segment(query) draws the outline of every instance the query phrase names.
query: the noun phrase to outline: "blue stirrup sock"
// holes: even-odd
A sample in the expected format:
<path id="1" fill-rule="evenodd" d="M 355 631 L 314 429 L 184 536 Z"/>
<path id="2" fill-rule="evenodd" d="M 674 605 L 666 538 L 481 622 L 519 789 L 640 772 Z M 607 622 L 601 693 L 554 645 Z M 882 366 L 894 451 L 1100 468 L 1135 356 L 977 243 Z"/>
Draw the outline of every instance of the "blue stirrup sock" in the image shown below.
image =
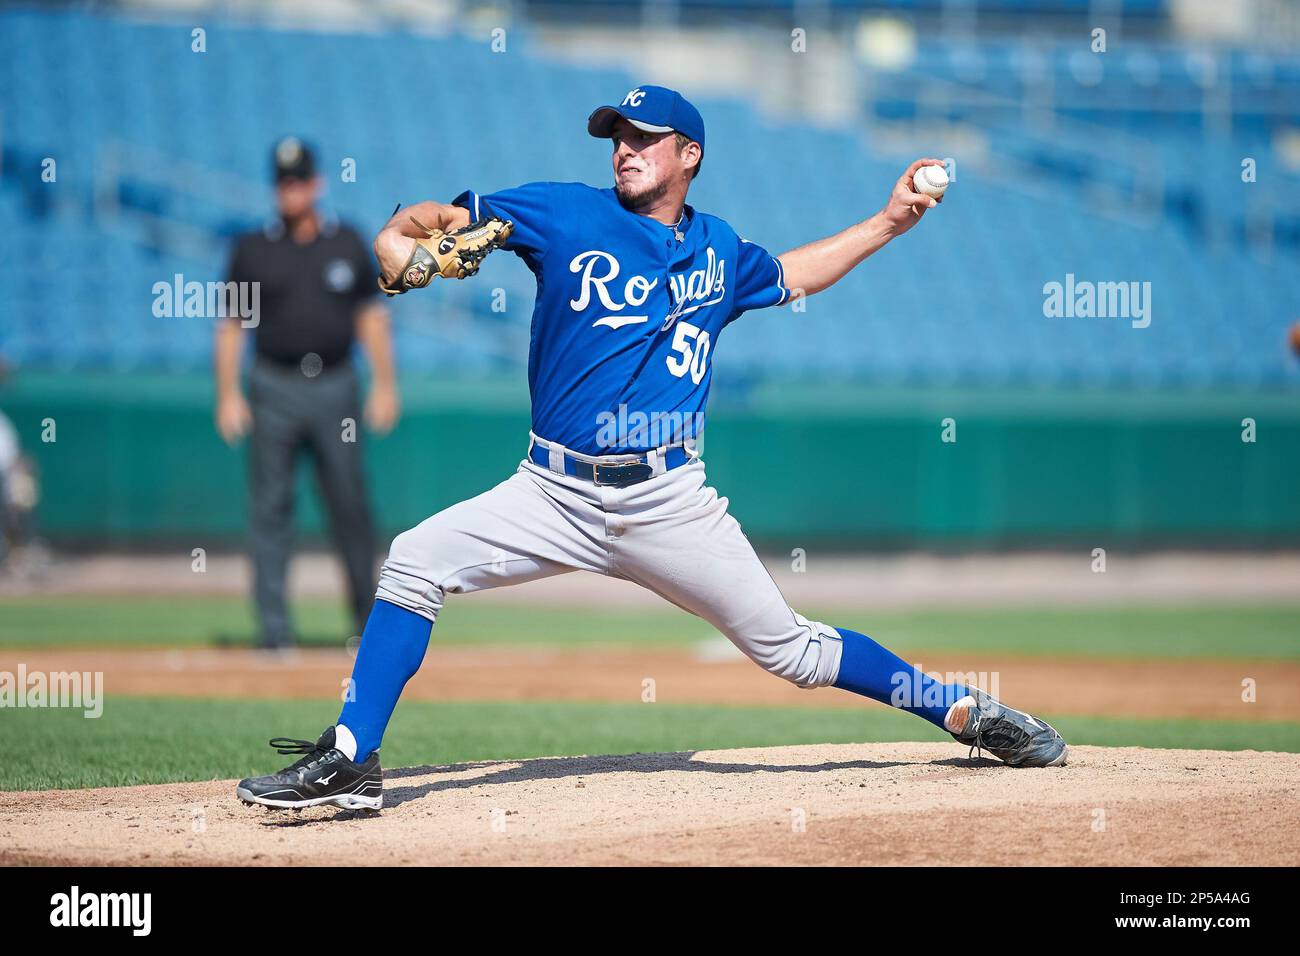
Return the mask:
<path id="1" fill-rule="evenodd" d="M 418 614 L 384 600 L 375 600 L 364 629 L 349 688 L 349 694 L 337 722 L 350 730 L 356 741 L 356 762 L 363 762 L 378 748 L 397 702 L 407 681 L 419 669 L 430 639 L 432 623 Z"/>
<path id="2" fill-rule="evenodd" d="M 959 684 L 944 684 L 933 679 L 865 635 L 842 628 L 836 628 L 842 639 L 842 650 L 840 667 L 835 686 L 915 714 L 945 730 L 945 719 L 951 705 L 968 694 L 967 688 Z"/>
<path id="3" fill-rule="evenodd" d="M 418 671 L 431 637 L 432 623 L 416 613 L 383 600 L 375 600 L 366 624 L 349 686 L 349 694 L 336 723 L 346 726 L 356 740 L 356 762 L 363 762 L 378 747 L 406 682 Z M 842 640 L 841 663 L 835 686 L 915 714 L 942 729 L 950 706 L 969 692 L 963 685 L 940 683 L 863 634 L 837 627 Z"/>

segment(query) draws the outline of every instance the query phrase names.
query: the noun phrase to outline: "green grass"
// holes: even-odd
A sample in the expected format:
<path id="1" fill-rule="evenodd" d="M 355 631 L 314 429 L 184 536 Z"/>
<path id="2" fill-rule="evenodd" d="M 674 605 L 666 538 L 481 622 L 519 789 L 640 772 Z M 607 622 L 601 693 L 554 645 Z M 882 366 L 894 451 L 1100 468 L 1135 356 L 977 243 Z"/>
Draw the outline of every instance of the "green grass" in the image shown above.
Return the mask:
<path id="1" fill-rule="evenodd" d="M 1256 606 L 1216 605 L 1181 608 L 940 608 L 918 611 L 804 608 L 804 614 L 868 633 L 898 652 L 925 651 L 1152 658 L 1229 657 L 1237 659 L 1300 659 L 1300 603 Z M 251 642 L 255 628 L 247 600 L 212 597 L 41 597 L 0 599 L 0 647 L 187 646 Z M 470 599 L 450 601 L 434 633 L 440 644 L 654 645 L 683 647 L 716 634 L 708 624 L 673 607 L 648 610 L 504 606 Z M 350 632 L 341 604 L 318 601 L 296 604 L 296 620 L 306 643 L 340 645 Z"/>
<path id="2" fill-rule="evenodd" d="M 556 755 L 637 753 L 823 742 L 944 741 L 950 738 L 915 717 L 868 704 L 860 712 L 651 704 L 600 704 L 541 702 L 405 702 L 400 706 L 384 744 L 385 765 L 391 767 Z M 227 778 L 275 770 L 287 762 L 264 744 L 273 735 L 312 737 L 336 715 L 336 702 L 109 697 L 102 718 L 86 719 L 73 710 L 7 710 L 0 713 L 0 732 L 6 759 L 0 763 L 0 790 L 111 786 Z M 1072 743 L 1216 749 L 1300 750 L 1300 724 L 1082 718 L 1056 717 L 1054 723 Z"/>

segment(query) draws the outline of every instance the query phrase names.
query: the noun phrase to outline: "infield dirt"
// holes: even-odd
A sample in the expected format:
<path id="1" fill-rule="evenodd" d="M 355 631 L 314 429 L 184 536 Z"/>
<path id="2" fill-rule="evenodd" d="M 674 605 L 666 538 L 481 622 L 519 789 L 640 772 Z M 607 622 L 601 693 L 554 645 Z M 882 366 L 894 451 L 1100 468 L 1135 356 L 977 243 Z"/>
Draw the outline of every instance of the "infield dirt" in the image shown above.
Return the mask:
<path id="1" fill-rule="evenodd" d="M 561 700 L 638 702 L 651 678 L 658 702 L 774 706 L 862 708 L 863 700 L 843 692 L 802 690 L 762 671 L 720 637 L 691 648 L 644 648 L 430 647 L 420 671 L 409 681 L 403 699 L 448 700 Z M 1028 710 L 1081 715 L 1247 720 L 1300 720 L 1300 662 L 1187 659 L 1140 660 L 935 653 L 916 658 L 925 670 L 971 675 L 970 680 Z M 186 649 L 176 650 L 95 649 L 91 650 L 0 650 L 0 670 L 15 670 L 21 662 L 30 672 L 102 671 L 107 694 L 251 698 L 336 698 L 353 662 L 343 650 L 303 650 L 282 656 L 247 650 Z M 1259 689 L 1257 700 L 1243 701 L 1242 681 L 1248 676 Z"/>
<path id="2" fill-rule="evenodd" d="M 1300 862 L 1300 754 L 1074 747 L 1069 766 L 1051 770 L 1014 770 L 987 758 L 970 758 L 957 745 L 888 743 L 804 746 L 688 753 L 498 761 L 393 770 L 386 774 L 385 808 L 377 815 L 319 807 L 297 813 L 245 807 L 234 799 L 234 781 L 0 794 L 0 864 L 339 865 L 394 864 L 846 864 L 1295 865 Z"/>

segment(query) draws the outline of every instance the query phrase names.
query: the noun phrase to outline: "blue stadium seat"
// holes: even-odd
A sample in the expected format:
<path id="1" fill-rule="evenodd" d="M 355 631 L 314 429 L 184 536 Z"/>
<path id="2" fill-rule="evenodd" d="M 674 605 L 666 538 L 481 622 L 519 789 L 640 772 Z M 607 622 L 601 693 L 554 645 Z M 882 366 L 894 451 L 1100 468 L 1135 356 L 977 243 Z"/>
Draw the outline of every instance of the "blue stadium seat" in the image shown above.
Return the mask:
<path id="1" fill-rule="evenodd" d="M 957 47 L 923 41 L 912 68 L 879 80 L 875 117 L 917 116 L 932 108 L 916 97 L 918 76 L 932 76 L 993 96 L 987 104 L 945 106 L 942 116 L 980 129 L 1037 180 L 1033 196 L 965 167 L 941 214 L 943 227 L 919 229 L 798 311 L 750 315 L 729 331 L 716 365 L 718 377 L 741 383 L 780 378 L 932 385 L 973 384 L 1196 388 L 1218 385 L 1300 388 L 1300 369 L 1285 349 L 1284 329 L 1298 314 L 1300 271 L 1278 267 L 1295 245 L 1265 252 L 1209 234 L 1222 225 L 1243 237 L 1248 213 L 1282 215 L 1255 195 L 1299 195 L 1300 181 L 1284 169 L 1253 103 L 1287 103 L 1300 124 L 1300 57 L 1231 53 L 1218 64 L 1232 79 L 1233 131 L 1217 140 L 1200 127 L 1198 62 L 1175 49 L 1132 41 L 1100 67 L 1061 48 L 1037 59 L 1020 42 Z M 0 89 L 4 89 L 6 165 L 36 168 L 44 156 L 58 159 L 59 182 L 46 185 L 10 176 L 0 181 L 0 253 L 11 267 L 0 273 L 0 350 L 21 365 L 66 368 L 193 370 L 210 362 L 210 322 L 153 317 L 149 288 L 174 273 L 219 278 L 227 252 L 220 241 L 200 260 L 161 254 L 152 227 L 138 219 L 104 220 L 94 204 L 110 160 L 124 146 L 156 153 L 153 169 L 127 164 L 112 194 L 131 209 L 191 223 L 221 238 L 269 204 L 269 148 L 279 135 L 297 132 L 318 146 L 330 207 L 365 233 L 377 228 L 396 201 L 492 190 L 536 178 L 608 182 L 608 148 L 585 136 L 585 116 L 594 105 L 619 97 L 633 79 L 616 70 L 568 65 L 532 53 L 525 30 L 511 30 L 508 55 L 493 53 L 486 38 L 385 33 L 352 36 L 217 23 L 207 28 L 207 53 L 191 52 L 189 27 L 64 9 L 40 11 L 0 11 Z M 764 118 L 749 102 L 699 98 L 709 125 L 709 150 L 691 201 L 732 221 L 742 234 L 778 253 L 873 211 L 898 172 L 898 157 L 880 153 L 854 129 L 830 130 Z M 471 374 L 523 368 L 531 309 L 532 276 L 509 257 L 491 260 L 478 282 L 436 285 L 427 295 L 393 300 L 399 359 L 406 369 Z M 1036 137 L 1021 122 L 1018 102 L 1039 67 L 1052 71 L 1063 114 L 1142 140 L 1164 169 L 1168 216 L 1159 222 L 1119 222 L 1093 207 L 1090 189 L 1132 190 L 1134 168 L 1097 159 L 1073 125 Z M 1121 319 L 1048 319 L 1043 313 L 1043 285 L 1069 274 L 1091 281 L 1141 280 L 1152 283 L 1154 323 L 1139 331 Z M 463 111 L 392 114 L 409 77 L 430 75 L 430 64 L 440 65 L 448 97 L 474 104 Z M 111 259 L 101 274 L 68 272 L 58 252 L 87 242 L 87 231 Z M 248 184 L 243 195 L 201 180 L 194 190 L 177 189 L 166 171 L 189 166 Z M 1248 154 L 1270 175 L 1270 194 L 1256 194 L 1240 179 L 1240 160 Z M 48 315 L 48 278 L 62 269 L 58 322 Z M 1127 11 L 1156 11 L 1160 0 L 1125 0 Z M 998 0 L 1005 9 L 1034 8 L 1039 0 Z M 506 290 L 507 312 L 492 311 L 495 288 Z M 339 179 L 343 161 L 355 162 L 356 182 Z M 521 108 L 524 89 L 549 91 Z M 477 148 L 438 150 L 451 140 Z"/>

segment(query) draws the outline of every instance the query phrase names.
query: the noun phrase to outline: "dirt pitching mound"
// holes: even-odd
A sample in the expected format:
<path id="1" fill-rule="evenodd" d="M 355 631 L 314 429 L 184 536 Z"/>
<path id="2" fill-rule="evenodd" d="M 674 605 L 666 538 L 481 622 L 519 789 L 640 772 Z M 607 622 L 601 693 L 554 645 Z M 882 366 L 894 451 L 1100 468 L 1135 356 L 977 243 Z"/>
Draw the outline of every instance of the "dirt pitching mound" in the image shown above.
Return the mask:
<path id="1" fill-rule="evenodd" d="M 87 790 L 0 794 L 0 864 L 631 864 L 852 864 L 1295 865 L 1300 862 L 1300 754 L 1074 747 L 1067 768 L 1016 771 L 987 758 L 968 759 L 955 745 L 897 743 L 805 746 L 685 753 L 499 761 L 388 771 L 384 811 L 374 814 L 318 808 L 296 813 L 244 807 L 234 799 L 234 781 Z"/>

